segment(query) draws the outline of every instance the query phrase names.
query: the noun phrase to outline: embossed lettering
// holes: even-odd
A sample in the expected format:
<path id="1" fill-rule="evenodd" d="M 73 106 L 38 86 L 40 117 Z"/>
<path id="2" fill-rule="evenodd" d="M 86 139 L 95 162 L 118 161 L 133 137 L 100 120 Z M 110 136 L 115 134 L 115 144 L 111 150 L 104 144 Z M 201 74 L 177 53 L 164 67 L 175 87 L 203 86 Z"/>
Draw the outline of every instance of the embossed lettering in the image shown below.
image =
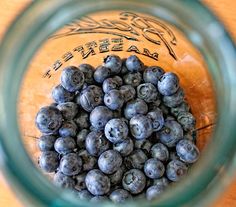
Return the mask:
<path id="1" fill-rule="evenodd" d="M 123 39 L 121 38 L 113 38 L 111 39 L 112 43 L 117 43 L 113 45 L 111 49 L 113 51 L 122 51 L 123 49 Z"/>
<path id="2" fill-rule="evenodd" d="M 132 45 L 127 49 L 127 52 L 136 52 L 134 53 L 140 54 L 140 52 L 138 48 L 136 47 L 138 46 Z"/>

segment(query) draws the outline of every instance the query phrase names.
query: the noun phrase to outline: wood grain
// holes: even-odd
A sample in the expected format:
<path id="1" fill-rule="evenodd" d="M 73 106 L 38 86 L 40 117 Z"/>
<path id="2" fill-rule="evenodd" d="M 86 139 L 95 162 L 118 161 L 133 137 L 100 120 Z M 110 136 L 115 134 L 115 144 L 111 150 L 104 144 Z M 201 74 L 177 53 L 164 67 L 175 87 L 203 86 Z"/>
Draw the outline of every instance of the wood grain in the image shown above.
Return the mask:
<path id="1" fill-rule="evenodd" d="M 236 1 L 228 0 L 205 0 L 204 2 L 213 10 L 226 26 L 232 35 L 236 41 L 236 18 L 235 14 L 236 6 Z M 2 37 L 8 26 L 16 15 L 31 1 L 27 0 L 1 0 L 0 3 L 1 16 L 0 21 L 0 38 Z M 17 194 L 12 192 L 10 188 L 1 174 L 0 177 L 0 207 L 10 206 L 19 207 L 24 207 L 20 203 L 17 198 Z M 235 180 L 227 189 L 217 200 L 212 206 L 220 207 L 224 206 L 225 207 L 231 207 L 236 206 L 236 177 Z"/>

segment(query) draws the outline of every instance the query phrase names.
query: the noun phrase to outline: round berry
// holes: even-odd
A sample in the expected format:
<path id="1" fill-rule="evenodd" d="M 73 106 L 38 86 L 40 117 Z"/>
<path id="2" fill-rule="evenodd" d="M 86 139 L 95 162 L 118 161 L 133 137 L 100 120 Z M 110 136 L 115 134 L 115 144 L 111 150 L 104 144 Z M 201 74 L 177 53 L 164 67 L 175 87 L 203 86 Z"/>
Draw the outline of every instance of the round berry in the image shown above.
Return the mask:
<path id="1" fill-rule="evenodd" d="M 113 149 L 119 152 L 122 156 L 126 156 L 130 154 L 133 150 L 134 148 L 134 144 L 131 138 L 127 138 L 125 139 L 120 142 L 116 143 L 113 145 Z"/>
<path id="2" fill-rule="evenodd" d="M 53 181 L 55 185 L 60 187 L 65 188 L 73 189 L 75 185 L 75 181 L 72 177 L 65 175 L 59 171 L 54 175 Z"/>
<path id="3" fill-rule="evenodd" d="M 154 110 L 149 112 L 147 115 L 148 118 L 151 119 L 152 123 L 153 131 L 159 131 L 164 125 L 164 119 L 163 114 L 161 110 L 162 109 L 157 108 Z"/>
<path id="4" fill-rule="evenodd" d="M 138 169 L 143 169 L 145 163 L 148 159 L 147 155 L 145 154 L 143 150 L 139 149 L 135 150 L 129 155 L 130 156 L 125 157 L 124 162 L 125 166 L 129 169 L 135 168 Z"/>
<path id="5" fill-rule="evenodd" d="M 182 126 L 185 131 L 190 131 L 194 129 L 196 124 L 196 120 L 194 116 L 189 112 L 180 112 L 177 117 L 177 120 Z"/>
<path id="6" fill-rule="evenodd" d="M 80 64 L 82 65 L 78 65 L 80 66 L 78 67 L 80 71 L 82 71 L 84 75 L 84 82 L 88 84 L 93 84 L 94 82 L 93 76 L 95 69 L 94 67 L 88 64 Z"/>
<path id="7" fill-rule="evenodd" d="M 169 96 L 173 94 L 178 90 L 179 86 L 179 80 L 178 76 L 174 73 L 170 72 L 168 72 L 161 76 L 161 77 L 158 82 L 158 89 L 161 94 L 165 96 Z"/>
<path id="8" fill-rule="evenodd" d="M 83 174 L 76 175 L 74 179 L 75 179 L 75 184 L 74 188 L 78 191 L 85 190 L 86 188 L 85 181 L 86 173 L 81 173 Z"/>
<path id="9" fill-rule="evenodd" d="M 52 172 L 56 171 L 59 165 L 59 158 L 58 153 L 57 153 L 53 151 L 48 151 L 44 152 L 40 155 L 39 160 L 39 165 L 42 170 L 49 173 Z"/>
<path id="10" fill-rule="evenodd" d="M 57 105 L 57 107 L 60 111 L 62 115 L 65 120 L 71 120 L 75 117 L 78 112 L 79 109 L 78 104 L 77 104 L 73 102 L 65 102 L 67 103 L 62 103 Z"/>
<path id="11" fill-rule="evenodd" d="M 68 91 L 60 85 L 59 85 L 55 87 L 54 87 L 52 91 L 52 97 L 55 102 L 59 104 L 62 103 L 73 101 L 74 97 L 74 93 Z"/>
<path id="12" fill-rule="evenodd" d="M 55 136 L 51 135 L 42 135 L 39 139 L 38 146 L 41 152 L 42 151 L 49 151 L 54 150 L 54 144 L 57 138 Z"/>
<path id="13" fill-rule="evenodd" d="M 176 93 L 173 94 L 169 96 L 163 96 L 163 102 L 166 106 L 171 107 L 175 107 L 181 104 L 184 100 L 184 93 L 182 89 L 180 88 L 179 88 Z"/>
<path id="14" fill-rule="evenodd" d="M 62 137 L 75 137 L 77 133 L 77 125 L 73 122 L 75 121 L 66 121 L 68 122 L 64 122 L 60 128 L 59 131 L 59 135 Z"/>
<path id="15" fill-rule="evenodd" d="M 155 86 L 151 83 L 144 83 L 140 85 L 137 88 L 137 97 L 144 100 L 146 103 L 150 103 L 156 101 L 158 99 L 158 95 L 159 95 L 157 90 Z"/>
<path id="16" fill-rule="evenodd" d="M 78 154 L 82 160 L 83 165 L 82 166 L 83 171 L 87 171 L 91 170 L 97 165 L 97 161 L 96 157 L 90 155 L 87 150 L 80 150 L 78 153 Z"/>
<path id="17" fill-rule="evenodd" d="M 102 86 L 104 93 L 108 93 L 110 91 L 114 89 L 119 89 L 120 85 L 121 87 L 123 83 L 122 77 L 121 79 L 119 76 L 113 76 L 115 77 L 105 79 Z"/>
<path id="18" fill-rule="evenodd" d="M 132 197 L 129 192 L 123 189 L 116 189 L 118 190 L 113 191 L 110 195 L 109 197 L 112 202 L 117 203 L 123 203 L 132 198 Z"/>
<path id="19" fill-rule="evenodd" d="M 156 198 L 164 191 L 165 187 L 161 185 L 154 185 L 150 187 L 149 187 L 146 192 L 146 198 L 148 201 L 153 200 Z"/>
<path id="20" fill-rule="evenodd" d="M 156 179 L 162 177 L 165 171 L 165 168 L 162 162 L 155 158 L 152 158 L 148 160 L 145 163 L 144 167 L 144 171 L 147 177 L 151 178 L 152 179 Z"/>
<path id="21" fill-rule="evenodd" d="M 153 181 L 153 185 L 162 186 L 167 187 L 170 183 L 170 181 L 165 177 L 161 177 L 163 178 L 156 179 Z"/>
<path id="22" fill-rule="evenodd" d="M 160 78 L 165 72 L 164 71 L 161 67 L 155 66 L 150 66 L 152 67 L 147 67 L 144 72 L 143 75 L 144 82 L 149 83 L 153 83 L 151 84 L 157 85 Z"/>
<path id="23" fill-rule="evenodd" d="M 166 175 L 169 180 L 176 182 L 178 181 L 186 175 L 187 173 L 188 168 L 187 167 L 184 163 L 178 160 L 173 160 L 169 162 L 166 168 Z"/>
<path id="24" fill-rule="evenodd" d="M 122 95 L 120 91 L 115 89 L 114 89 L 112 90 L 111 90 L 107 93 L 105 94 L 104 98 L 104 102 L 106 106 L 112 110 L 116 110 L 121 109 L 124 103 L 124 100 Z"/>
<path id="25" fill-rule="evenodd" d="M 79 132 L 76 137 L 76 141 L 78 148 L 83 149 L 85 148 L 85 142 L 86 138 L 89 133 L 89 130 L 87 129 L 83 129 L 80 131 Z"/>
<path id="26" fill-rule="evenodd" d="M 172 115 L 173 114 L 176 118 L 180 112 L 189 112 L 190 108 L 188 104 L 184 101 L 185 102 L 183 102 L 179 105 L 175 107 L 172 107 L 170 110 Z"/>
<path id="27" fill-rule="evenodd" d="M 63 154 L 64 155 L 73 151 L 76 149 L 76 143 L 74 139 L 70 137 L 61 137 L 57 139 L 54 145 L 55 150 L 60 154 Z"/>
<path id="28" fill-rule="evenodd" d="M 132 55 L 128 57 L 126 61 L 126 65 L 127 69 L 131 72 L 138 72 L 143 70 L 144 65 L 140 59 L 135 55 Z"/>
<path id="29" fill-rule="evenodd" d="M 136 86 L 140 85 L 141 81 L 142 81 L 142 77 L 141 73 L 137 72 L 133 73 L 128 72 L 130 73 L 128 73 L 123 76 L 123 80 L 126 85 L 130 85 L 134 87 L 138 87 Z"/>
<path id="30" fill-rule="evenodd" d="M 109 55 L 105 58 L 104 59 L 104 66 L 111 69 L 112 74 L 117 74 L 121 71 L 122 61 L 119 56 L 115 55 Z"/>
<path id="31" fill-rule="evenodd" d="M 152 157 L 164 162 L 168 161 L 169 157 L 169 152 L 167 147 L 161 143 L 156 143 L 156 144 L 152 146 L 151 151 L 151 155 Z"/>
<path id="32" fill-rule="evenodd" d="M 142 140 L 135 140 L 135 147 L 136 149 L 140 149 L 142 150 L 147 154 L 149 154 L 150 150 L 152 146 L 152 144 L 149 140 L 145 139 L 140 139 Z"/>
<path id="33" fill-rule="evenodd" d="M 94 74 L 94 78 L 97 83 L 101 83 L 106 79 L 111 76 L 111 69 L 104 66 L 98 66 L 95 71 Z"/>
<path id="34" fill-rule="evenodd" d="M 131 101 L 131 100 L 135 98 L 136 92 L 134 88 L 135 87 L 133 87 L 130 85 L 124 85 L 120 87 L 120 91 L 122 95 L 125 102 Z"/>
<path id="35" fill-rule="evenodd" d="M 87 111 L 82 110 L 81 109 L 75 118 L 75 121 L 77 125 L 78 129 L 88 129 L 90 126 L 89 117 L 89 113 L 85 112 Z"/>

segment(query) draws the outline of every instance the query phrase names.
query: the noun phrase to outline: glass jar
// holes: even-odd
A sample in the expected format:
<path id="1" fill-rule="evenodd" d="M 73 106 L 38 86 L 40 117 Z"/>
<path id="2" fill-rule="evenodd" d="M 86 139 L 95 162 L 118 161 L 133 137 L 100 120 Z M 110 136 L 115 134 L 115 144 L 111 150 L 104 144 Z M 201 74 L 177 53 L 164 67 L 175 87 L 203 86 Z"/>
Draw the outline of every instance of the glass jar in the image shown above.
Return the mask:
<path id="1" fill-rule="evenodd" d="M 234 91 L 236 84 L 235 62 L 236 58 L 235 46 L 222 25 L 200 2 L 194 1 L 134 0 L 136 1 L 112 0 L 108 1 L 102 0 L 71 0 L 67 1 L 60 0 L 38 1 L 31 4 L 17 19 L 11 26 L 3 39 L 0 51 L 0 137 L 1 165 L 7 178 L 28 205 L 37 206 L 91 206 L 92 204 L 77 199 L 68 191 L 59 189 L 52 185 L 34 164 L 38 158 L 37 138 L 40 134 L 34 126 L 34 118 L 40 107 L 51 102 L 49 95 L 53 86 L 59 83 L 59 76 L 62 68 L 68 65 L 77 65 L 81 63 L 90 63 L 96 67 L 104 56 L 111 53 L 126 57 L 131 54 L 136 54 L 143 60 L 146 65 L 158 65 L 167 70 L 174 71 L 180 76 L 181 84 L 185 91 L 187 99 L 197 120 L 197 143 L 202 152 L 201 158 L 186 178 L 181 183 L 170 188 L 157 200 L 150 202 L 140 201 L 139 206 L 202 206 L 208 203 L 217 193 L 222 191 L 222 186 L 229 183 L 236 165 L 235 154 L 236 139 L 234 138 L 236 117 L 236 95 Z M 138 206 L 135 201 L 127 204 L 127 206 Z M 105 203 L 101 206 L 112 206 L 116 204 Z"/>

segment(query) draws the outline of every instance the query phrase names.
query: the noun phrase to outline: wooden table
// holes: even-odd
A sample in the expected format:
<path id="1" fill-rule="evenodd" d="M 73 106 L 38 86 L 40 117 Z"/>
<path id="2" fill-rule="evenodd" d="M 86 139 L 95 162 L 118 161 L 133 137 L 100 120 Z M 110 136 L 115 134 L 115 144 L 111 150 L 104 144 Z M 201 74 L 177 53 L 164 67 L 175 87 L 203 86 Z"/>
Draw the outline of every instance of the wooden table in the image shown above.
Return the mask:
<path id="1" fill-rule="evenodd" d="M 236 39 L 236 1 L 232 0 L 203 0 L 215 13 L 222 21 L 226 26 L 233 37 L 235 41 Z M 13 19 L 30 1 L 28 0 L 0 0 L 0 8 L 1 12 L 0 25 L 0 39 L 5 31 L 7 27 Z M 3 176 L 0 173 L 0 207 L 23 207 L 17 198 L 17 194 L 13 193 Z M 236 207 L 236 175 L 235 180 L 226 190 L 215 202 L 212 206 L 217 207 Z"/>

